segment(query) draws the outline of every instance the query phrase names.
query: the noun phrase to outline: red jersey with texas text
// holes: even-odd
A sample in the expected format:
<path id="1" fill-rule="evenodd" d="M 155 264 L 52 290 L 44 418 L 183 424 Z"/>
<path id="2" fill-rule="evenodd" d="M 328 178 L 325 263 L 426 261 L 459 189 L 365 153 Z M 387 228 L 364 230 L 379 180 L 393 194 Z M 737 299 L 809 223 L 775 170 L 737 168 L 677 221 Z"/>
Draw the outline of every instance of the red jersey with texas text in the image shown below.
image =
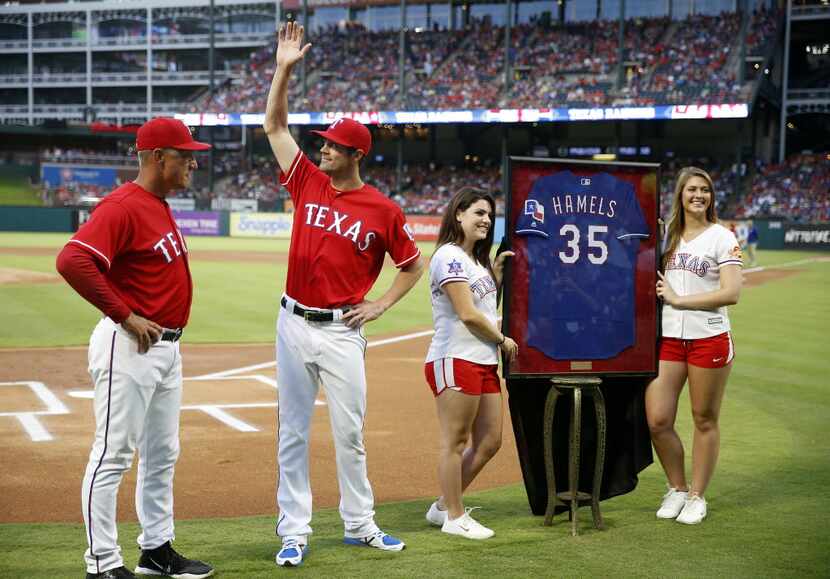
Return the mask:
<path id="1" fill-rule="evenodd" d="M 166 202 L 134 183 L 130 182 L 119 187 L 104 198 L 94 210 L 91 217 L 70 240 L 90 252 L 104 267 L 104 274 L 116 294 L 137 314 L 168 328 L 183 328 L 188 321 L 192 298 L 192 284 L 185 241 Z"/>
<path id="2" fill-rule="evenodd" d="M 385 253 L 389 253 L 397 268 L 401 268 L 414 261 L 420 254 L 400 207 L 373 187 L 366 185 L 353 191 L 339 191 L 332 186 L 330 177 L 319 169 L 305 154 L 299 152 L 287 173 L 280 172 L 280 182 L 290 193 L 295 206 L 286 287 L 286 294 L 304 305 L 320 308 L 330 308 L 360 303 L 373 285 L 382 269 Z"/>

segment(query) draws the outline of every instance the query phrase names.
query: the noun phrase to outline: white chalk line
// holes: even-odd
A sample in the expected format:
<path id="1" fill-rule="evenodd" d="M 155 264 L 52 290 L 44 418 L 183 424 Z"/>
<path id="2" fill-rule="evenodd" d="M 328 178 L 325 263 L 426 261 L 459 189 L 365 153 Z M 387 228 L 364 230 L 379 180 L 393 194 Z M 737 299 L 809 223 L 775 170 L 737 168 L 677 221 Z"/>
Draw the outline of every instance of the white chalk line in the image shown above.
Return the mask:
<path id="1" fill-rule="evenodd" d="M 5 412 L 0 413 L 0 417 L 6 416 L 16 418 L 34 443 L 54 440 L 54 438 L 41 422 L 39 416 L 70 414 L 69 410 L 61 400 L 42 382 L 30 381 L 19 381 L 17 382 L 0 382 L 0 386 L 26 386 L 39 398 L 46 408 L 45 410 L 35 411 Z"/>

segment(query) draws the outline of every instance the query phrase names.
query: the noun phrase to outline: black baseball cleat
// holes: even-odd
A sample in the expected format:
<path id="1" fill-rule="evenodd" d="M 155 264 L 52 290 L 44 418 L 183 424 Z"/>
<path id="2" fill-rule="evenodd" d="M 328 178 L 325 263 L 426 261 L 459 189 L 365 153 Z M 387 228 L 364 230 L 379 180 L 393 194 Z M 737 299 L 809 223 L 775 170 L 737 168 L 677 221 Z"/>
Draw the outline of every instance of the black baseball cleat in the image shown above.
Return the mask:
<path id="1" fill-rule="evenodd" d="M 188 559 L 176 552 L 172 547 L 172 543 L 168 542 L 158 548 L 150 550 L 142 550 L 135 573 L 139 575 L 168 576 L 174 579 L 201 579 L 212 576 L 214 572 L 214 567 L 201 561 Z"/>
<path id="2" fill-rule="evenodd" d="M 86 579 L 135 579 L 135 575 L 123 566 L 98 573 L 86 573 Z"/>

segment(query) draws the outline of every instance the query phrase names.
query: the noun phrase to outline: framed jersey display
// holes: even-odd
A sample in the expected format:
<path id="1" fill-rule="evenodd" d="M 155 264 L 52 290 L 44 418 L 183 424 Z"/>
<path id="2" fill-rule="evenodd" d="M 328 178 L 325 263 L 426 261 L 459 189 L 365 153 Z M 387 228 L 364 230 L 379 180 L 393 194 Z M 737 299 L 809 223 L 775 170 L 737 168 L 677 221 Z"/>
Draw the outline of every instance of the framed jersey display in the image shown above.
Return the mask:
<path id="1" fill-rule="evenodd" d="M 509 262 L 504 285 L 504 331 L 520 345 L 518 359 L 507 367 L 506 378 L 530 378 L 567 374 L 618 375 L 657 375 L 658 308 L 655 290 L 658 261 L 657 221 L 659 202 L 658 164 L 601 162 L 513 157 L 509 158 L 505 229 L 507 246 L 517 254 Z"/>

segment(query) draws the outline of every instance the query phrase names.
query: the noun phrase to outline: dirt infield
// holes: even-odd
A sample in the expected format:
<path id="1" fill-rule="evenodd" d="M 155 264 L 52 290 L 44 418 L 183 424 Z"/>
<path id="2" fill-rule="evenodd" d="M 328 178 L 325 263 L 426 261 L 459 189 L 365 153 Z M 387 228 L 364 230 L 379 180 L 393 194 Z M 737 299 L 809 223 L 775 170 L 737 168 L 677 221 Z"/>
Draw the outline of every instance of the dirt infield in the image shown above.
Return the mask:
<path id="1" fill-rule="evenodd" d="M 217 380 L 186 380 L 181 423 L 182 454 L 176 469 L 175 497 L 177 518 L 210 518 L 274 513 L 276 469 L 276 390 L 265 382 L 274 377 L 274 366 L 241 373 L 245 376 L 262 375 L 266 380 L 230 377 Z M 0 450 L 0 522 L 81 521 L 80 487 L 94 428 L 91 399 L 73 397 L 70 392 L 90 390 L 85 348 L 0 350 L 0 364 L 4 382 L 37 381 L 44 383 L 66 407 L 69 413 L 39 416 L 38 420 L 54 440 L 34 443 L 18 418 L 0 415 L 0 436 L 4 442 Z M 370 479 L 378 502 L 430 497 L 438 492 L 437 476 L 438 428 L 432 396 L 422 376 L 422 361 L 429 337 L 370 348 L 367 357 L 369 407 L 365 428 Z M 274 359 L 273 345 L 207 346 L 183 345 L 184 374 L 189 377 L 264 363 Z M 316 508 L 337 506 L 339 500 L 334 457 L 326 405 L 315 407 L 312 431 L 310 467 Z M 522 481 L 509 423 L 505 421 L 503 449 L 481 475 L 474 488 L 484 488 Z M 32 412 L 45 407 L 28 385 L 4 385 L 2 412 Z M 259 407 L 224 409 L 233 418 L 259 430 L 255 432 L 241 432 L 202 410 L 185 407 L 229 404 L 268 405 Z M 133 501 L 136 468 L 130 470 L 119 496 L 119 519 L 135 519 Z"/>
<path id="2" fill-rule="evenodd" d="M 183 345 L 186 382 L 181 422 L 182 453 L 176 471 L 176 511 L 179 518 L 231 517 L 275 512 L 276 448 L 276 391 L 274 386 L 273 345 Z M 86 365 L 86 347 L 55 349 L 0 349 L 0 485 L 0 522 L 25 522 L 80 521 L 80 487 L 94 429 L 91 399 L 77 396 L 91 391 Z M 369 348 L 367 359 L 369 408 L 365 428 L 369 471 L 377 502 L 431 497 L 437 493 L 438 428 L 433 399 L 423 379 L 422 362 L 429 337 Z M 311 446 L 311 474 L 316 508 L 337 506 L 338 500 L 334 454 L 325 404 L 315 408 Z M 504 447 L 474 486 L 473 490 L 522 481 L 505 401 Z M 127 476 L 119 497 L 119 519 L 135 519 L 133 501 L 135 468 Z M 746 288 L 798 273 L 798 268 L 761 270 L 744 275 Z M 192 377 L 230 371 L 230 375 L 196 381 Z M 55 252 L 38 249 L 37 255 Z"/>
<path id="3" fill-rule="evenodd" d="M 801 273 L 804 269 L 788 268 L 786 269 L 767 269 L 745 273 L 743 277 L 743 287 L 754 287 L 772 281 L 789 277 Z"/>
<path id="4" fill-rule="evenodd" d="M 62 278 L 56 274 L 50 273 L 44 273 L 5 267 L 0 267 L 0 285 L 17 284 L 27 284 L 56 283 L 62 281 Z"/>

